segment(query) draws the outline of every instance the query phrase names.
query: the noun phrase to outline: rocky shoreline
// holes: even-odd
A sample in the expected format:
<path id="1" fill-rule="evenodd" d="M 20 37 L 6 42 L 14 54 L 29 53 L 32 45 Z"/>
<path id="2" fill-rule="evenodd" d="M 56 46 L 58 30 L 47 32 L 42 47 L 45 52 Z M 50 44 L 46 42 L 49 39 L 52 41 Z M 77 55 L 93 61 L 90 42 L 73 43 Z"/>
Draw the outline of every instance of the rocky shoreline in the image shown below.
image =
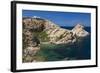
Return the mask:
<path id="1" fill-rule="evenodd" d="M 32 58 L 41 48 L 38 46 L 43 42 L 47 42 L 53 44 L 64 44 L 73 43 L 77 41 L 79 36 L 80 39 L 81 38 L 83 38 L 89 35 L 89 31 L 88 33 L 85 29 L 84 31 L 84 26 L 83 26 L 80 24 L 78 24 L 71 30 L 66 29 L 62 28 L 56 24 L 55 24 L 52 22 L 48 20 L 40 18 L 36 18 L 32 17 L 33 18 L 25 17 L 23 19 L 23 24 L 22 22 L 23 26 L 23 51 L 24 49 L 23 54 L 25 62 L 27 61 L 25 60 L 29 54 Z M 30 60 L 29 61 L 30 63 Z"/>

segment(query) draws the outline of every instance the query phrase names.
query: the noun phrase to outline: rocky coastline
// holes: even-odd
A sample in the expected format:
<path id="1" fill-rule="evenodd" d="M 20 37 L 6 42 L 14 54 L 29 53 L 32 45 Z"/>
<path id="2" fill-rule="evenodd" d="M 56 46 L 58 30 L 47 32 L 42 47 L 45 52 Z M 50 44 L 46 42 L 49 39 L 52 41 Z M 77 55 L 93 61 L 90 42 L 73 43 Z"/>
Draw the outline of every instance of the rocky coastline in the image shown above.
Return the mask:
<path id="1" fill-rule="evenodd" d="M 80 24 L 76 24 L 76 26 L 71 30 L 62 28 L 56 24 L 46 19 L 44 19 L 36 17 L 23 17 L 22 23 L 23 25 L 23 51 L 24 49 L 23 54 L 23 62 L 32 62 L 36 60 L 36 59 L 33 58 L 36 53 L 41 49 L 40 46 L 41 43 L 58 44 L 67 44 L 76 42 L 78 39 L 79 38 L 83 38 L 89 35 L 89 31 L 88 33 L 85 29 L 84 31 L 84 26 Z M 27 56 L 30 56 L 30 59 L 27 59 Z"/>

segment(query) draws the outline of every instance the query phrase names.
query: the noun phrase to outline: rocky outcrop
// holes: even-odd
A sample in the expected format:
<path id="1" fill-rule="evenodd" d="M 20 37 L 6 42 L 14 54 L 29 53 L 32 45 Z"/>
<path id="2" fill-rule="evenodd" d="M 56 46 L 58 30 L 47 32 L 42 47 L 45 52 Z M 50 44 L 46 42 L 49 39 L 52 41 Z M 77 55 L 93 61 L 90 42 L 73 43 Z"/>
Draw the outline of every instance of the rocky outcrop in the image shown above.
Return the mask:
<path id="1" fill-rule="evenodd" d="M 46 19 L 43 19 L 39 17 L 34 16 L 36 17 L 30 17 L 32 18 L 28 17 L 24 17 L 22 21 L 24 22 L 22 22 L 23 26 L 23 62 L 31 62 L 36 60 L 33 58 L 36 53 L 40 50 L 40 44 L 43 43 L 48 44 L 46 43 L 52 44 L 50 43 L 55 44 L 65 44 L 72 43 L 76 42 L 78 38 L 76 37 L 78 37 L 82 38 L 87 36 L 88 35 L 90 34 L 88 32 L 84 30 L 84 26 L 83 26 L 79 24 L 78 24 L 71 30 L 66 29 L 62 28 L 61 27 Z"/>
<path id="2" fill-rule="evenodd" d="M 82 24 L 77 24 L 72 30 L 73 34 L 77 36 L 78 37 L 86 37 L 86 36 L 90 34 L 88 32 L 84 30 L 84 26 L 80 25 Z"/>
<path id="3" fill-rule="evenodd" d="M 73 32 L 72 32 L 69 30 L 61 28 L 54 28 L 56 29 L 51 30 L 53 29 L 47 31 L 48 37 L 50 38 L 50 42 L 53 43 L 58 44 L 71 43 L 75 42 L 76 38 L 75 36 L 74 38 Z"/>
<path id="4" fill-rule="evenodd" d="M 30 40 L 32 42 L 28 44 L 30 44 L 33 45 L 31 44 L 37 41 L 33 41 L 33 37 L 36 35 L 33 36 L 33 32 L 42 32 L 42 31 L 46 33 L 49 40 L 50 41 L 46 41 L 48 42 L 58 44 L 68 43 L 72 43 L 76 41 L 77 39 L 75 38 L 80 37 L 84 37 L 90 34 L 88 32 L 84 30 L 84 26 L 83 26 L 79 24 L 78 24 L 71 30 L 66 29 L 62 28 L 61 27 L 46 19 L 43 19 L 39 17 L 40 18 L 36 17 L 32 17 L 34 18 L 23 18 L 23 22 L 24 30 L 27 30 L 27 32 L 23 32 L 25 35 L 26 37 L 27 35 L 26 40 Z"/>
<path id="5" fill-rule="evenodd" d="M 38 18 L 23 18 L 23 25 L 24 29 L 29 29 L 31 31 L 43 31 L 43 30 L 45 26 L 44 27 L 45 20 Z"/>

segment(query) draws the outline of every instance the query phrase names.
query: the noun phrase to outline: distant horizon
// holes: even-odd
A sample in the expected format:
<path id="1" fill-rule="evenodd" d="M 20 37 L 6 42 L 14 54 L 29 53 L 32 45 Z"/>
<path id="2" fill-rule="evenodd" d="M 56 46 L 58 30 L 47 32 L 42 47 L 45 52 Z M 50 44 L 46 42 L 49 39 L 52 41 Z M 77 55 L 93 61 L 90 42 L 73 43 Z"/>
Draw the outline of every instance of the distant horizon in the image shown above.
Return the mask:
<path id="1" fill-rule="evenodd" d="M 34 16 L 49 20 L 58 25 L 64 27 L 73 27 L 78 24 L 81 24 L 86 27 L 90 27 L 91 25 L 91 14 L 90 13 L 86 13 L 72 12 L 63 12 L 49 11 L 44 11 L 30 10 L 22 10 L 22 17 L 33 17 Z"/>

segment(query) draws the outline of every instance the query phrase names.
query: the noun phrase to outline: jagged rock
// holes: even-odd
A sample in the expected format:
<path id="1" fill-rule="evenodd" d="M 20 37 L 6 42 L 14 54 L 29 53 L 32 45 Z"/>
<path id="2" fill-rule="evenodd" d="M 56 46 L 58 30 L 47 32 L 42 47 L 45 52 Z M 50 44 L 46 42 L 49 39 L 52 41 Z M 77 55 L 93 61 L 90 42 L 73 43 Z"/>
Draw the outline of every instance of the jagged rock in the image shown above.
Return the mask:
<path id="1" fill-rule="evenodd" d="M 61 44 L 66 43 L 74 42 L 76 38 L 74 37 L 72 32 L 69 30 L 61 28 L 57 28 L 57 29 L 47 31 L 48 35 L 50 39 L 50 42 L 57 44 Z"/>
<path id="2" fill-rule="evenodd" d="M 73 43 L 77 41 L 78 40 L 77 36 L 78 37 L 82 38 L 87 36 L 88 35 L 90 34 L 88 32 L 84 30 L 84 26 L 83 26 L 79 24 L 78 24 L 71 30 L 66 29 L 62 28 L 54 23 L 46 19 L 43 19 L 39 17 L 35 16 L 33 17 L 23 17 L 23 56 L 24 56 L 23 58 L 23 62 L 31 62 L 36 61 L 38 60 L 33 57 L 37 54 L 36 53 L 40 50 L 40 46 L 41 42 L 43 44 L 52 44 L 50 43 L 57 44 L 64 44 Z M 69 58 L 65 58 L 66 61 Z"/>
<path id="3" fill-rule="evenodd" d="M 73 34 L 79 37 L 86 37 L 86 36 L 90 34 L 88 32 L 84 30 L 84 26 L 83 26 L 79 24 L 77 24 L 72 30 Z"/>
<path id="4" fill-rule="evenodd" d="M 24 29 L 29 29 L 31 31 L 43 31 L 44 27 L 45 20 L 38 18 L 23 18 L 23 23 Z"/>
<path id="5" fill-rule="evenodd" d="M 61 27 L 46 19 L 43 19 L 39 17 L 34 16 L 36 17 L 28 18 L 23 18 L 23 22 L 24 28 L 25 29 L 30 31 L 24 32 L 25 36 L 26 36 L 28 37 L 25 39 L 28 39 L 34 43 L 37 41 L 33 40 L 34 38 L 33 37 L 35 36 L 32 36 L 34 30 L 35 33 L 36 31 L 40 32 L 45 31 L 45 33 L 49 36 L 47 36 L 49 40 L 48 42 L 55 43 L 56 44 L 71 43 L 75 42 L 77 39 L 75 38 L 80 37 L 84 37 L 90 34 L 88 32 L 84 30 L 84 26 L 83 26 L 79 24 L 78 24 L 71 30 L 66 29 L 62 28 Z M 30 35 L 30 37 L 29 37 L 26 35 Z M 37 43 L 38 45 L 38 42 Z"/>

